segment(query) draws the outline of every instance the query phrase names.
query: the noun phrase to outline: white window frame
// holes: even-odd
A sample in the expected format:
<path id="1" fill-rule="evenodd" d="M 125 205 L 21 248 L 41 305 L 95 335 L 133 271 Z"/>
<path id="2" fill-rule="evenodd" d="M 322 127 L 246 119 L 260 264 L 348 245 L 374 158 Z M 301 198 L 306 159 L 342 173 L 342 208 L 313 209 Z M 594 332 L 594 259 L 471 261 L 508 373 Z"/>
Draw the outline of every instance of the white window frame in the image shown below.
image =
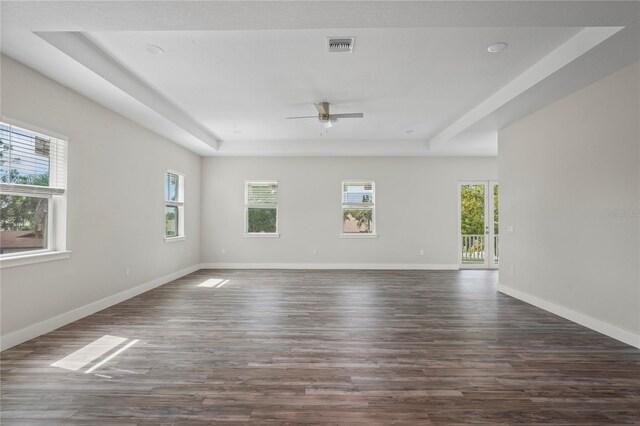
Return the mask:
<path id="1" fill-rule="evenodd" d="M 276 180 L 245 180 L 244 185 L 245 192 L 244 199 L 244 237 L 270 238 L 268 237 L 277 238 L 280 236 L 279 229 L 280 231 L 279 224 L 279 182 Z M 274 233 L 270 233 L 248 232 L 248 218 L 249 208 L 261 208 L 276 209 L 276 230 Z M 249 204 L 248 200 L 249 190 L 249 184 L 275 184 L 278 188 L 278 202 L 275 204 Z"/>
<path id="2" fill-rule="evenodd" d="M 339 234 L 340 238 L 377 238 L 376 201 L 377 196 L 376 193 L 376 187 L 375 180 L 371 179 L 353 179 L 351 180 L 344 180 L 341 182 L 340 197 L 341 204 L 340 217 L 340 225 L 341 233 Z M 372 209 L 372 218 L 371 233 L 345 233 L 341 231 L 344 229 L 344 209 L 360 209 L 364 207 Z M 344 185 L 357 185 L 359 184 L 363 185 L 372 184 L 372 194 L 373 192 L 372 202 L 370 203 L 351 204 L 344 202 Z"/>
<path id="3" fill-rule="evenodd" d="M 164 230 L 163 233 L 165 242 L 175 242 L 182 241 L 186 239 L 185 229 L 184 200 L 185 195 L 184 191 L 185 187 L 185 176 L 183 173 L 170 169 L 166 169 L 163 176 L 164 180 L 163 181 L 164 186 L 163 189 L 164 196 L 163 213 L 163 226 Z M 166 207 L 176 207 L 178 212 L 177 235 L 169 237 L 166 234 Z M 167 199 L 166 185 L 167 181 L 167 174 L 177 175 L 178 179 L 178 200 L 175 201 Z"/>
<path id="4" fill-rule="evenodd" d="M 34 126 L 25 125 L 14 120 L 8 120 L 2 116 L 1 124 L 35 134 L 45 139 L 55 140 L 56 150 L 59 154 L 54 161 L 50 162 L 49 176 L 50 182 L 63 182 L 62 187 L 48 187 L 32 185 L 8 183 L 0 183 L 0 193 L 3 195 L 20 196 L 47 199 L 47 247 L 39 250 L 0 254 L 0 268 L 5 268 L 43 262 L 65 259 L 70 257 L 71 251 L 66 249 L 66 221 L 67 207 L 66 174 L 68 157 L 67 152 L 68 139 L 58 135 L 52 137 L 53 132 L 39 129 L 35 130 Z"/>

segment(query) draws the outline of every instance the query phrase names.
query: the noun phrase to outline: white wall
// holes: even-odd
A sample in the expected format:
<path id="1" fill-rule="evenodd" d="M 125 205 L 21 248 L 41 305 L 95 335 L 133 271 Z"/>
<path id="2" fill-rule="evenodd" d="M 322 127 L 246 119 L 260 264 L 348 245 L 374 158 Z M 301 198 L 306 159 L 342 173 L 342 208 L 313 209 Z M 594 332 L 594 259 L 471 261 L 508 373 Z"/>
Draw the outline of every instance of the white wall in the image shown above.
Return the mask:
<path id="1" fill-rule="evenodd" d="M 355 265 L 377 267 L 434 267 L 455 268 L 458 264 L 457 184 L 459 180 L 480 179 L 497 179 L 497 162 L 495 158 L 349 158 L 342 157 L 280 158 L 209 158 L 203 159 L 202 232 L 202 261 L 206 263 L 263 266 L 272 265 L 298 267 L 312 264 L 316 267 Z M 377 239 L 341 239 L 341 183 L 343 179 L 374 179 L 376 184 Z M 279 223 L 281 238 L 258 238 L 244 237 L 244 180 L 277 180 L 279 184 Z M 425 256 L 419 255 L 419 250 L 425 250 Z M 220 252 L 226 248 L 226 256 Z M 317 256 L 311 253 L 317 248 Z"/>
<path id="2" fill-rule="evenodd" d="M 2 55 L 1 72 L 1 111 L 3 116 L 69 137 L 67 248 L 72 251 L 71 259 L 1 269 L 1 330 L 4 348 L 86 314 L 106 304 L 99 303 L 82 308 L 88 304 L 124 291 L 130 292 L 119 298 L 133 295 L 130 290 L 144 283 L 158 284 L 167 276 L 199 263 L 200 249 L 200 157 L 190 152 Z M 164 243 L 163 190 L 164 171 L 169 168 L 185 173 L 186 242 Z M 125 277 L 125 267 L 131 267 L 131 276 Z"/>
<path id="3" fill-rule="evenodd" d="M 638 213 L 640 206 L 640 67 L 637 62 L 505 128 L 499 133 L 499 151 L 501 238 L 500 288 L 514 295 L 632 344 L 640 346 L 640 227 Z M 623 212 L 624 217 L 612 217 L 609 211 Z M 514 226 L 513 235 L 506 232 L 507 226 Z"/>

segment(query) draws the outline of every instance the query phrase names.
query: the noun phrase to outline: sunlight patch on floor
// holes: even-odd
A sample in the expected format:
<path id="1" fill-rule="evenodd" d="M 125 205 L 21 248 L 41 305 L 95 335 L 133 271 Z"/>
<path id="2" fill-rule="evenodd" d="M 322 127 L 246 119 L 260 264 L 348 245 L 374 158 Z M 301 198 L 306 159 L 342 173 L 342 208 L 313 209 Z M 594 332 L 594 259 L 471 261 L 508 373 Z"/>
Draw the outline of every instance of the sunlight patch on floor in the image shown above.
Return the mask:
<path id="1" fill-rule="evenodd" d="M 205 281 L 197 285 L 200 287 L 213 288 L 211 287 L 219 288 L 221 287 L 230 281 L 231 280 L 217 279 L 213 278 Z"/>
<path id="2" fill-rule="evenodd" d="M 76 371 L 113 349 L 127 340 L 126 338 L 108 335 L 105 335 L 80 349 L 53 363 L 51 366 L 62 368 L 69 370 Z"/>
<path id="3" fill-rule="evenodd" d="M 129 339 L 117 336 L 105 335 L 61 359 L 51 364 L 51 366 L 65 369 L 73 371 L 77 371 L 104 356 L 101 360 L 97 362 L 84 372 L 89 374 L 140 341 L 138 339 L 132 340 L 122 346 Z M 115 351 L 113 350 L 121 346 L 121 347 Z M 110 351 L 111 354 L 107 355 Z"/>

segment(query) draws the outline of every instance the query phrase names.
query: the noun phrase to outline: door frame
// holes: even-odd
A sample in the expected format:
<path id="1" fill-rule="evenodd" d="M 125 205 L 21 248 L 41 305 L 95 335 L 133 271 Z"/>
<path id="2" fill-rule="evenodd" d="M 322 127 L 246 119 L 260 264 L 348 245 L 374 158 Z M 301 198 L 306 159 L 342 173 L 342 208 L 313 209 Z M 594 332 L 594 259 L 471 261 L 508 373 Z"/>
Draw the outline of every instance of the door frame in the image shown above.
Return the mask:
<path id="1" fill-rule="evenodd" d="M 487 190 L 489 194 L 488 201 L 489 206 L 487 222 L 489 223 L 489 233 L 490 243 L 488 249 L 489 250 L 488 257 L 488 269 L 498 269 L 499 265 L 499 255 L 498 258 L 498 262 L 496 262 L 493 253 L 496 249 L 494 242 L 495 242 L 495 228 L 494 219 L 495 215 L 494 206 L 494 189 L 497 185 L 498 189 L 498 199 L 499 197 L 499 182 L 494 180 L 490 180 L 487 185 L 489 185 Z M 499 241 L 497 247 L 499 248 Z"/>
<path id="2" fill-rule="evenodd" d="M 494 199 L 493 190 L 494 186 L 499 185 L 499 182 L 495 180 L 459 180 L 457 184 L 457 216 L 456 220 L 457 232 L 457 248 L 458 264 L 460 269 L 498 269 L 498 265 L 494 260 L 492 253 L 494 249 L 494 242 L 493 205 Z M 484 262 L 481 264 L 465 264 L 462 260 L 462 241 L 461 218 L 461 189 L 463 185 L 483 185 L 485 188 L 484 207 L 485 219 L 484 217 L 485 227 L 485 247 Z"/>

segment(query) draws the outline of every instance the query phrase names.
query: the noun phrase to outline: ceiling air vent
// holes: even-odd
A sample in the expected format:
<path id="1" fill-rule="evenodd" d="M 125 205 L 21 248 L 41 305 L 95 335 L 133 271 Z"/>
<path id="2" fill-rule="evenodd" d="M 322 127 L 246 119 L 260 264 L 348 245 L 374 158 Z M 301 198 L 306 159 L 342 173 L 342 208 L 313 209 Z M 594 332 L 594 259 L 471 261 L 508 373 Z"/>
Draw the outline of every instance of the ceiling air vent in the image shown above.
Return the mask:
<path id="1" fill-rule="evenodd" d="M 343 52 L 352 52 L 353 50 L 354 42 L 355 38 L 351 37 L 352 38 L 346 38 L 328 38 L 328 52 L 332 53 Z"/>

